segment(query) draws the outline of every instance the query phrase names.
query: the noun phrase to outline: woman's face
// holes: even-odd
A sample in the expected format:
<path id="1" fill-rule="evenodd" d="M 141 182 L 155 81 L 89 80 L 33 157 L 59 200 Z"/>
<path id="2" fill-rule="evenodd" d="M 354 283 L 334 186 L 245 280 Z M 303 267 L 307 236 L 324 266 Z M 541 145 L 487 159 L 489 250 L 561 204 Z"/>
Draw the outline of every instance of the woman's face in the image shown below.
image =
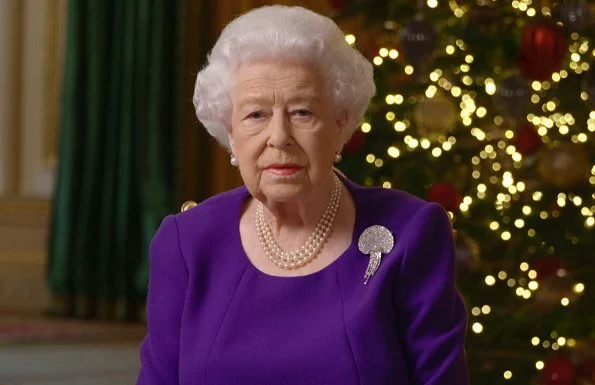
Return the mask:
<path id="1" fill-rule="evenodd" d="M 328 188 L 335 153 L 341 149 L 346 113 L 336 114 L 327 86 L 319 72 L 309 65 L 286 62 L 272 62 L 264 61 L 242 64 L 236 73 L 235 84 L 232 93 L 233 110 L 229 137 L 232 151 L 238 160 L 241 175 L 248 189 L 254 197 L 266 203 L 285 202 L 316 197 L 319 190 Z"/>

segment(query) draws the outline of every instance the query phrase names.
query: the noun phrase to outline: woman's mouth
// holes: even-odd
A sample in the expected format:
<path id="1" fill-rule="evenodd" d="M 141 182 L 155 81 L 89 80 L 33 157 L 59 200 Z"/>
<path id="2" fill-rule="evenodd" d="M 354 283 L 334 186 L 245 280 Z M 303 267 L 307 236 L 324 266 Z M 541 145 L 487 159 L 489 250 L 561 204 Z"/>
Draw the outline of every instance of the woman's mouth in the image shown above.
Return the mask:
<path id="1" fill-rule="evenodd" d="M 273 164 L 269 166 L 268 166 L 266 170 L 274 174 L 279 175 L 285 176 L 294 174 L 301 170 L 304 167 L 294 164 Z"/>

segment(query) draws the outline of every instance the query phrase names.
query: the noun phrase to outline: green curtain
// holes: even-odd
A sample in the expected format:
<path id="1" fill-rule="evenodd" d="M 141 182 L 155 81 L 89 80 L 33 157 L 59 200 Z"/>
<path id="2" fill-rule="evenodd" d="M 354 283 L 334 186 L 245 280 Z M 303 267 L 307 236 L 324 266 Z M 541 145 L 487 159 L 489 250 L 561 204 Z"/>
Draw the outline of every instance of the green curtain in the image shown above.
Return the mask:
<path id="1" fill-rule="evenodd" d="M 176 194 L 176 152 L 178 126 L 179 56 L 181 0 L 69 0 L 63 96 L 60 129 L 59 162 L 50 233 L 47 278 L 52 297 L 50 313 L 65 316 L 120 320 L 132 320 L 141 316 L 146 294 L 148 247 L 150 240 L 163 217 L 175 210 Z"/>

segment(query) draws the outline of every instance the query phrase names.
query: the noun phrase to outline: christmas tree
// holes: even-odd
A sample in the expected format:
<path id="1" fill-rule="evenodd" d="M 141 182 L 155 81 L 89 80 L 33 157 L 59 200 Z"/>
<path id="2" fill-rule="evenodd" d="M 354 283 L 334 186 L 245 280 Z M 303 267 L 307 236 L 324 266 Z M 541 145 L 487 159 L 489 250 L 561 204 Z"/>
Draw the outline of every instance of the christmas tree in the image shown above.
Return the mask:
<path id="1" fill-rule="evenodd" d="M 443 205 L 451 215 L 456 238 L 458 284 L 470 312 L 467 351 L 472 384 L 503 384 L 578 385 L 595 384 L 595 130 L 595 10 L 585 1 L 548 1 L 433 0 L 421 1 L 399 0 L 347 1 L 333 0 L 337 20 L 347 32 L 346 39 L 374 63 L 378 92 L 362 125 L 345 147 L 341 169 L 351 178 L 363 184 L 401 189 Z"/>

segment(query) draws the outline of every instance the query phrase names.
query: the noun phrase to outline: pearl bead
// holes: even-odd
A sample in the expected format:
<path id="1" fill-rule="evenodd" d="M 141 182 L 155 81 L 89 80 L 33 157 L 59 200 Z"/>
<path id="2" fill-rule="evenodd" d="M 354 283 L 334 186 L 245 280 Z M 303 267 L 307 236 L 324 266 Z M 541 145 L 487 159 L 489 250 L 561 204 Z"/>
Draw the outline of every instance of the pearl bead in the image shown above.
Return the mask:
<path id="1" fill-rule="evenodd" d="M 334 176 L 335 181 L 333 190 L 330 201 L 314 230 L 304 245 L 294 252 L 289 252 L 282 250 L 276 243 L 269 227 L 264 218 L 264 208 L 262 204 L 258 205 L 256 211 L 256 228 L 258 237 L 266 256 L 276 265 L 285 269 L 291 269 L 298 268 L 310 262 L 319 252 L 331 232 L 334 221 L 335 215 L 338 209 L 342 191 L 341 187 L 341 183 L 338 177 Z"/>

